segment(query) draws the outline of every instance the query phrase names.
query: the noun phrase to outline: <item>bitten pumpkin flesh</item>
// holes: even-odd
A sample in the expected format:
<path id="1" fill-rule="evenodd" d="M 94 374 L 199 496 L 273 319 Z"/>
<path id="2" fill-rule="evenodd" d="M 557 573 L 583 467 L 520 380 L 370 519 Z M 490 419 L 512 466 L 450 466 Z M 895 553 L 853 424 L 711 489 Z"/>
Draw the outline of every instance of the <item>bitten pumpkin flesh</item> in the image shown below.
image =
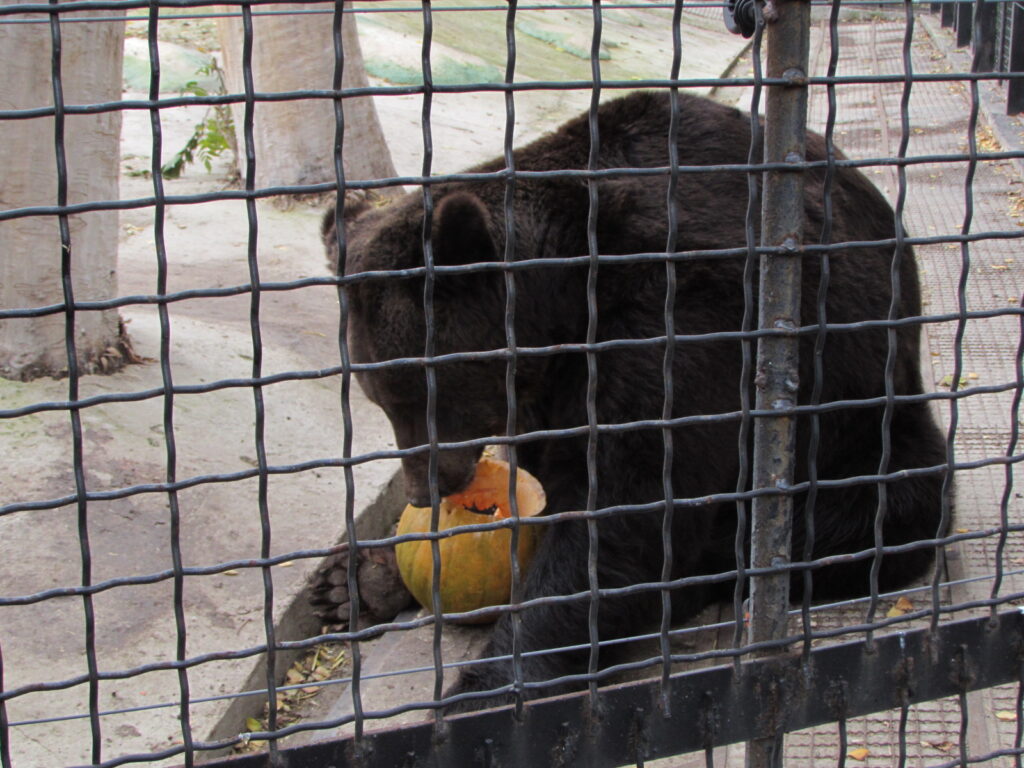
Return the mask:
<path id="1" fill-rule="evenodd" d="M 463 612 L 508 602 L 511 593 L 510 528 L 460 533 L 438 541 L 441 563 L 440 596 L 442 612 Z M 511 517 L 510 501 L 508 495 L 509 467 L 506 462 L 485 457 L 478 464 L 474 479 L 464 491 L 442 499 L 439 511 L 438 531 L 443 531 L 460 526 L 473 525 Z M 432 607 L 433 562 L 430 541 L 406 541 L 395 547 L 400 574 L 408 589 L 424 607 Z M 543 511 L 546 501 L 540 481 L 521 468 L 517 473 L 516 496 L 520 517 L 531 517 Z M 404 509 L 397 531 L 399 535 L 430 531 L 431 509 L 409 505 Z M 538 526 L 522 526 L 519 530 L 517 557 L 521 571 L 529 565 L 543 529 Z M 475 621 L 489 621 L 494 617 L 482 617 Z"/>

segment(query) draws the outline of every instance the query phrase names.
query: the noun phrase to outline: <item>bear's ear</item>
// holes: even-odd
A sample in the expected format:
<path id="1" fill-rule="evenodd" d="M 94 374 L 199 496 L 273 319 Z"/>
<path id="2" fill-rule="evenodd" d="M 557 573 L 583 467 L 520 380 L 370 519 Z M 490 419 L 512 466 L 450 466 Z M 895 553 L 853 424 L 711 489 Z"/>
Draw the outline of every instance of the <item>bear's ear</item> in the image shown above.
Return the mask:
<path id="1" fill-rule="evenodd" d="M 442 198 L 434 212 L 432 237 L 435 263 L 443 265 L 454 265 L 494 261 L 496 249 L 489 229 L 490 217 L 483 203 L 473 194 L 466 192 L 455 192 Z"/>
<path id="2" fill-rule="evenodd" d="M 350 230 L 351 225 L 364 214 L 373 208 L 388 204 L 389 199 L 383 195 L 372 190 L 347 190 L 344 198 L 343 223 L 347 234 Z M 321 238 L 326 250 L 328 265 L 333 274 L 344 275 L 345 263 L 339 263 L 338 244 L 336 224 L 337 206 L 333 204 L 325 213 L 321 222 Z"/>

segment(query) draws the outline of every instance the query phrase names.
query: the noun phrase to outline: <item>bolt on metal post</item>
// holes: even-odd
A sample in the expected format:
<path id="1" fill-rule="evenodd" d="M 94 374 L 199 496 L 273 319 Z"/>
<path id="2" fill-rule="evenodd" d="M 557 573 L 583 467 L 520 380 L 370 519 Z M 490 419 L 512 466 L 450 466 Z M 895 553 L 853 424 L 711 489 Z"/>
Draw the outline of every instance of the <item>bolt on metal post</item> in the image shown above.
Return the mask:
<path id="1" fill-rule="evenodd" d="M 799 380 L 798 328 L 800 324 L 801 256 L 805 213 L 803 200 L 804 178 L 799 164 L 805 159 L 810 5 L 806 0 L 775 0 L 775 10 L 766 26 L 767 44 L 766 77 L 784 79 L 786 84 L 768 86 L 765 105 L 764 158 L 767 163 L 792 163 L 797 168 L 765 172 L 763 189 L 761 245 L 784 248 L 782 252 L 762 255 L 760 262 L 758 329 L 793 330 L 793 334 L 766 336 L 759 339 L 755 378 L 757 410 L 785 410 L 797 404 Z M 754 429 L 753 488 L 787 488 L 794 480 L 796 419 L 792 414 L 756 418 Z M 754 568 L 765 568 L 790 563 L 793 499 L 788 494 L 756 497 L 752 506 L 751 563 Z M 785 572 L 753 577 L 750 590 L 749 642 L 759 642 L 782 638 L 786 636 L 790 575 Z M 785 689 L 781 680 L 763 689 L 766 723 L 771 723 L 773 736 L 747 742 L 747 768 L 781 768 L 782 760 Z"/>

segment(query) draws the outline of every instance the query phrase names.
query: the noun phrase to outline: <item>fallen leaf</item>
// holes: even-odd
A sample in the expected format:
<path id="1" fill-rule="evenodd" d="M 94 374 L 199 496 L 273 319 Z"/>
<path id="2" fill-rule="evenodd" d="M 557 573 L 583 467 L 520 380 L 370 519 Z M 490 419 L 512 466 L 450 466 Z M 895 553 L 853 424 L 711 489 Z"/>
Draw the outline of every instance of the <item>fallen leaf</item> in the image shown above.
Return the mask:
<path id="1" fill-rule="evenodd" d="M 869 754 L 869 749 L 861 747 L 851 750 L 847 755 L 852 759 L 858 761 L 864 761 Z"/>
<path id="2" fill-rule="evenodd" d="M 253 717 L 247 717 L 245 723 L 246 723 L 246 727 L 250 733 L 254 732 L 258 732 L 263 730 L 263 726 L 259 720 Z"/>
<path id="3" fill-rule="evenodd" d="M 1017 713 L 1014 711 L 999 711 L 995 713 L 996 718 L 1003 721 L 1008 721 L 1013 722 L 1017 720 Z"/>
<path id="4" fill-rule="evenodd" d="M 887 617 L 891 618 L 900 616 L 914 610 L 914 604 L 905 596 L 900 596 L 887 613 Z"/>
<path id="5" fill-rule="evenodd" d="M 952 752 L 957 746 L 948 740 L 943 742 L 926 742 L 925 745 L 946 753 Z"/>

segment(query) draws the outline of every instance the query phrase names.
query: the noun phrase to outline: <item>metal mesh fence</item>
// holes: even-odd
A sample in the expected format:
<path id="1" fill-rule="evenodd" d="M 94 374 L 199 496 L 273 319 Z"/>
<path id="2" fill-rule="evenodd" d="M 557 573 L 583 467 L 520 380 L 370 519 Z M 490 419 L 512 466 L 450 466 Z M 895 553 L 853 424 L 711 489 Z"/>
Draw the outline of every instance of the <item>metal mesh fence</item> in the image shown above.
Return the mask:
<path id="1" fill-rule="evenodd" d="M 4 46 L 33 30 L 49 90 L 0 102 L 0 130 L 11 169 L 0 184 L 0 257 L 6 262 L 0 323 L 25 329 L 59 317 L 65 358 L 50 380 L 0 383 L 0 428 L 6 465 L 0 501 L 0 765 L 408 765 L 738 765 L 749 757 L 757 765 L 1021 765 L 1022 695 L 1020 427 L 1024 344 L 1020 123 L 1002 115 L 1019 79 L 1013 59 L 1015 3 L 753 5 L 751 44 L 725 32 L 720 4 L 243 4 L 80 2 L 0 5 Z M 510 530 L 510 555 L 533 528 L 548 531 L 531 570 L 512 560 L 511 600 L 475 613 L 408 610 L 377 624 L 364 618 L 368 553 L 409 541 L 430 541 L 433 605 L 440 606 L 441 543 L 453 535 L 437 529 L 452 459 L 488 446 L 542 477 L 550 505 L 542 517 L 522 517 L 511 480 L 511 518 L 464 527 L 464 531 Z M 327 103 L 334 114 L 327 176 L 261 181 L 274 153 L 255 137 L 264 108 Z M 146 75 L 119 100 L 81 100 L 64 86 L 94 61 L 71 30 L 119 27 L 129 22 Z M 330 27 L 329 84 L 265 91 L 253 63 L 261 46 L 276 45 L 277 68 L 296 67 L 303 37 L 272 41 L 254 23 L 275 17 Z M 239 183 L 193 170 L 177 180 L 167 170 L 171 133 L 230 106 L 237 122 Z M 172 85 L 171 30 L 203 49 L 202 24 L 219 17 L 239 23 L 238 89 Z M 76 192 L 89 171 L 75 138 L 109 113 L 124 119 L 119 193 L 110 199 Z M 352 174 L 359 127 L 344 106 L 373 95 L 397 170 L 385 179 Z M 94 288 L 85 244 L 88 228 L 110 211 L 120 213 L 118 287 Z M 393 535 L 402 500 L 397 464 L 423 475 L 433 532 Z M 132 342 L 95 356 L 83 339 L 90 318 L 119 312 Z M 397 234 L 383 242 L 344 220 L 366 192 L 404 193 L 366 216 Z M 334 625 L 320 626 L 308 607 L 310 577 L 347 590 Z M 635 89 L 663 95 L 663 121 L 652 124 L 608 106 Z M 314 198 L 339 193 L 329 250 L 341 277 L 323 268 Z M 46 136 L 39 193 L 22 194 L 14 160 L 32 153 L 31 134 Z M 402 329 L 398 310 L 403 307 L 415 332 L 388 349 L 365 338 L 369 318 Z M 931 529 L 900 538 L 900 513 L 930 492 Z M 452 245 L 472 251 L 474 205 L 485 205 L 488 258 L 452 258 Z M 922 578 L 890 590 L 892 563 L 914 563 L 934 555 Z M 47 296 L 11 265 L 52 259 Z M 579 112 L 583 116 L 542 152 L 514 151 Z M 26 221 L 52 225 L 35 254 L 11 234 Z M 459 621 L 499 614 L 496 639 Z M 364 52 L 346 52 L 345 29 L 359 23 Z M 691 94 L 738 106 L 755 117 L 715 111 Z M 798 98 L 788 121 L 763 103 Z M 349 86 L 350 68 L 365 68 L 369 82 Z M 798 270 L 772 283 L 773 261 Z M 210 73 L 189 59 L 185 80 Z M 480 715 L 452 710 L 505 703 Z M 787 289 L 789 308 L 765 309 Z M 459 234 L 441 225 L 455 208 Z M 405 421 L 423 428 L 403 440 Z"/>

